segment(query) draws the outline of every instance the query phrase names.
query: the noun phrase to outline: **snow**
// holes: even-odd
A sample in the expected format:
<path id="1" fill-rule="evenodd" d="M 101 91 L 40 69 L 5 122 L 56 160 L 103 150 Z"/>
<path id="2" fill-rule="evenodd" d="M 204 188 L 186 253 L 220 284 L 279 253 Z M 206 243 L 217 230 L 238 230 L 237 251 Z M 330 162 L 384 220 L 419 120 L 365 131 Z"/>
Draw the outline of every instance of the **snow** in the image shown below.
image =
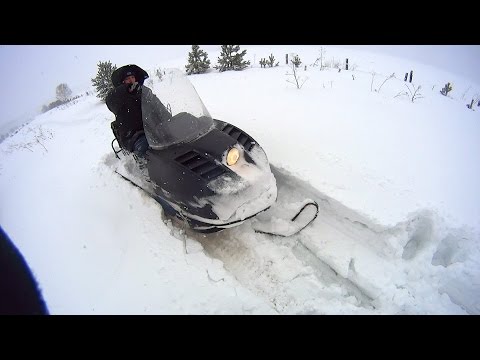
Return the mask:
<path id="1" fill-rule="evenodd" d="M 38 116 L 0 143 L 0 224 L 21 251 L 35 273 L 51 314 L 480 314 L 480 162 L 476 161 L 480 150 L 480 108 L 468 109 L 465 104 L 480 93 L 480 84 L 463 73 L 381 53 L 364 51 L 351 47 L 324 46 L 324 61 L 344 63 L 349 58 L 349 71 L 311 66 L 320 55 L 320 46 L 261 46 L 241 46 L 251 64 L 246 70 L 219 72 L 213 69 L 204 74 L 188 76 L 212 117 L 234 124 L 254 138 L 265 150 L 279 189 L 279 201 L 283 204 L 301 203 L 307 197 L 319 203 L 319 216 L 299 235 L 283 239 L 253 232 L 251 221 L 216 234 L 204 235 L 193 233 L 182 224 L 167 220 L 157 202 L 113 173 L 110 124 L 114 115 L 93 95 L 84 95 L 75 101 Z M 140 46 L 126 63 L 135 63 L 149 71 L 154 91 L 162 86 L 152 69 L 174 67 L 184 70 L 189 47 L 175 48 L 169 58 L 163 49 L 157 64 L 150 48 L 143 54 Z M 285 63 L 285 53 L 297 53 L 301 59 L 298 75 L 307 79 L 301 89 L 289 83 L 291 70 Z M 261 69 L 258 60 L 272 53 L 280 63 L 279 67 Z M 202 46 L 213 66 L 220 54 L 220 46 Z M 67 84 L 84 94 L 97 71 L 94 67 L 84 84 Z M 420 85 L 421 98 L 415 100 L 400 94 Z M 454 86 L 446 98 L 438 92 L 448 81 Z M 402 81 L 406 72 L 413 70 L 413 84 Z M 108 50 L 97 49 L 99 60 L 108 59 Z M 71 72 L 81 65 L 75 60 Z"/>

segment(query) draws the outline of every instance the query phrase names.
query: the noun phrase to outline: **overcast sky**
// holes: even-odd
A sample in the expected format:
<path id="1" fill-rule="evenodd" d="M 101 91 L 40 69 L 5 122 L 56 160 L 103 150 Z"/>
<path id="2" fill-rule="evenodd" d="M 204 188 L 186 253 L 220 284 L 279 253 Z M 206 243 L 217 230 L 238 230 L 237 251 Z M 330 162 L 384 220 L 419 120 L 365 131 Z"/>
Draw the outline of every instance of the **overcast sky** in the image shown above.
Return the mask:
<path id="1" fill-rule="evenodd" d="M 8 87 L 3 87 L 0 111 L 0 118 L 2 122 L 10 120 L 15 117 L 24 115 L 26 113 L 41 109 L 42 105 L 55 100 L 55 87 L 61 83 L 65 83 L 74 91 L 85 91 L 91 85 L 91 78 L 95 77 L 98 69 L 97 65 L 99 61 L 110 61 L 118 66 L 131 62 L 135 63 L 139 59 L 152 59 L 152 62 L 160 64 L 165 60 L 181 56 L 187 57 L 189 46 L 135 46 L 91 45 L 8 45 L 0 47 L 0 57 L 1 61 L 0 72 L 2 79 L 9 79 L 15 73 L 15 82 L 9 82 Z"/>
<path id="2" fill-rule="evenodd" d="M 91 85 L 91 78 L 96 76 L 98 61 L 109 61 L 118 66 L 138 62 L 138 59 L 151 59 L 152 63 L 161 66 L 162 62 L 175 58 L 184 57 L 186 62 L 191 45 L 151 45 L 145 46 L 103 45 L 0 45 L 0 77 L 9 84 L 2 86 L 2 95 L 0 105 L 0 126 L 14 119 L 40 110 L 43 105 L 55 100 L 55 87 L 61 83 L 66 83 L 74 92 L 83 91 Z M 377 52 L 411 59 L 442 68 L 462 75 L 474 82 L 480 83 L 480 73 L 478 69 L 478 61 L 480 57 L 480 45 L 342 45 L 342 47 L 352 47 L 358 49 Z M 206 51 L 219 50 L 220 45 L 202 46 Z M 9 80 L 14 75 L 14 82 Z M 212 58 L 212 64 L 217 60 Z"/>
<path id="3" fill-rule="evenodd" d="M 349 47 L 362 50 L 381 53 L 402 58 L 410 59 L 416 62 L 421 62 L 425 64 L 435 66 L 443 69 L 463 76 L 468 79 L 480 84 L 480 73 L 478 70 L 478 65 L 480 58 L 480 45 L 381 45 L 352 45 L 348 46 L 342 45 L 342 47 Z"/>

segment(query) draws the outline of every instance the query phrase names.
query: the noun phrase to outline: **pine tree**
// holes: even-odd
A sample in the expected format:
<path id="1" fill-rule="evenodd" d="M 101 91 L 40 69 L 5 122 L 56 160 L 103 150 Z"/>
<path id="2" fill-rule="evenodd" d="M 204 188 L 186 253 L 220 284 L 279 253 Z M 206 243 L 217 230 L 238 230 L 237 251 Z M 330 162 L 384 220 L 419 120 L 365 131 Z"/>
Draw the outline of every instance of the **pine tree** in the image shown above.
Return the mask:
<path id="1" fill-rule="evenodd" d="M 277 62 L 274 66 L 275 60 L 275 58 L 272 53 L 269 57 L 269 60 L 265 60 L 265 64 L 268 65 L 270 66 L 268 67 L 278 66 L 279 64 L 279 62 Z"/>
<path id="2" fill-rule="evenodd" d="M 302 62 L 299 57 L 298 55 L 295 55 L 292 61 L 292 63 L 296 66 L 294 67 L 298 68 Z"/>
<path id="3" fill-rule="evenodd" d="M 444 88 L 441 89 L 440 93 L 445 96 L 449 95 L 448 94 L 448 92 L 452 91 L 452 87 L 451 83 L 447 83 L 444 87 Z"/>
<path id="4" fill-rule="evenodd" d="M 185 67 L 188 75 L 204 73 L 210 66 L 210 61 L 207 54 L 202 50 L 200 50 L 199 45 L 192 45 L 192 51 L 188 55 L 188 63 Z"/>
<path id="5" fill-rule="evenodd" d="M 222 45 L 222 51 L 220 56 L 218 59 L 218 65 L 214 67 L 221 72 L 228 70 L 242 70 L 247 67 L 250 63 L 250 61 L 244 61 L 243 57 L 246 53 L 246 49 L 239 53 L 240 48 L 239 45 Z"/>
<path id="6" fill-rule="evenodd" d="M 111 78 L 112 73 L 117 69 L 116 65 L 112 65 L 111 61 L 105 62 L 101 62 L 101 60 L 98 64 L 98 69 L 97 76 L 91 80 L 97 91 L 97 95 L 101 100 L 105 102 L 106 97 L 109 91 L 114 87 Z"/>
<path id="7" fill-rule="evenodd" d="M 64 102 L 65 102 L 68 100 L 72 93 L 71 89 L 70 89 L 66 83 L 61 83 L 63 84 L 59 84 L 56 88 L 56 98 L 61 101 Z"/>

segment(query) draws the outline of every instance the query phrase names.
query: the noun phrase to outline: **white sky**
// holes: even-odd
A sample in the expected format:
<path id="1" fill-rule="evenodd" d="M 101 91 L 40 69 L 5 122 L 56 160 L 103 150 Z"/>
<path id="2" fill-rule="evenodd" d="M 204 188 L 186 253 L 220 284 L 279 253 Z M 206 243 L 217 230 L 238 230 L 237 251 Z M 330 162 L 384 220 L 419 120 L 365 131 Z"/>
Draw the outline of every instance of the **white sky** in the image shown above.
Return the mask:
<path id="1" fill-rule="evenodd" d="M 304 63 L 310 66 L 319 55 L 319 46 L 245 46 L 253 66 L 241 72 L 208 73 L 189 77 L 212 116 L 235 124 L 254 137 L 265 150 L 277 180 L 280 201 L 294 202 L 310 196 L 321 204 L 318 219 L 297 237 L 281 239 L 254 233 L 250 222 L 216 235 L 199 236 L 163 220 L 162 211 L 154 201 L 113 174 L 110 123 L 114 115 L 94 96 L 82 97 L 75 104 L 43 114 L 0 144 L 0 222 L 29 262 L 41 286 L 51 313 L 58 314 L 381 314 L 480 314 L 480 202 L 480 165 L 476 158 L 480 151 L 480 111 L 467 109 L 465 104 L 480 93 L 477 82 L 445 70 L 399 58 L 350 49 L 325 46 L 327 60 L 349 58 L 350 71 L 340 71 L 309 66 L 298 73 L 308 79 L 300 91 L 287 81 L 289 69 L 285 66 L 269 69 L 259 69 L 258 60 L 273 53 L 282 64 L 286 53 L 297 52 Z M 122 54 L 118 58 L 150 68 L 174 66 L 183 69 L 187 54 L 177 47 L 154 57 Z M 414 68 L 414 83 L 424 97 L 413 102 L 399 93 L 407 91 L 402 75 Z M 450 80 L 454 89 L 447 98 L 438 91 Z M 208 54 L 214 66 L 220 47 L 216 46 Z M 387 81 L 378 92 L 383 81 L 395 71 L 396 78 Z M 89 76 L 95 76 L 95 62 Z M 89 89 L 88 82 L 78 92 Z"/>
<path id="2" fill-rule="evenodd" d="M 382 46 L 376 45 L 342 45 L 342 47 L 352 49 L 372 52 L 407 59 L 413 62 L 419 62 L 428 65 L 434 66 L 450 72 L 456 73 L 480 85 L 480 74 L 475 70 L 480 60 L 480 45 L 383 45 Z"/>
<path id="3" fill-rule="evenodd" d="M 153 46 L 113 45 L 1 45 L 0 50 L 0 75 L 2 79 L 8 79 L 13 74 L 18 74 L 15 81 L 10 81 L 8 86 L 2 92 L 0 111 L 0 132 L 12 121 L 22 122 L 25 118 L 39 111 L 42 106 L 55 100 L 55 88 L 61 83 L 66 83 L 75 92 L 91 85 L 91 78 L 96 76 L 98 61 L 110 61 L 114 64 L 123 64 L 133 62 L 138 62 L 140 56 L 146 64 L 161 64 L 169 59 L 182 57 L 186 60 L 190 45 Z M 345 48 L 367 50 L 397 56 L 431 65 L 459 74 L 476 83 L 480 83 L 480 75 L 477 69 L 477 65 L 480 58 L 480 45 L 341 45 Z M 202 48 L 209 50 L 216 50 L 221 46 L 210 45 Z"/>

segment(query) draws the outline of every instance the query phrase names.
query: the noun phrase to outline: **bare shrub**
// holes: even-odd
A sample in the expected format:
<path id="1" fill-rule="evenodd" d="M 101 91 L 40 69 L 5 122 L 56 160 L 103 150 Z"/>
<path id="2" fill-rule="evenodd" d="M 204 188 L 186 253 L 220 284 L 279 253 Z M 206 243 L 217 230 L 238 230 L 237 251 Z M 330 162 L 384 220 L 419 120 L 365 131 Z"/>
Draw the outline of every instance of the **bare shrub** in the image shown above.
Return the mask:
<path id="1" fill-rule="evenodd" d="M 297 71 L 297 67 L 295 64 L 294 60 L 291 60 L 290 63 L 291 63 L 290 68 L 291 68 L 293 72 L 291 73 L 287 73 L 287 76 L 293 76 L 294 80 L 295 81 L 288 80 L 287 78 L 287 82 L 289 82 L 295 85 L 296 85 L 297 89 L 300 89 L 306 81 L 309 78 L 303 78 L 299 76 Z"/>
<path id="2" fill-rule="evenodd" d="M 421 85 L 420 85 L 417 87 L 414 86 L 414 84 L 412 84 L 412 88 L 411 90 L 408 84 L 405 84 L 408 90 L 408 92 L 401 92 L 397 94 L 394 98 L 401 96 L 407 96 L 411 100 L 412 104 L 414 101 L 424 97 L 419 91 L 421 89 Z"/>
<path id="3" fill-rule="evenodd" d="M 21 150 L 25 149 L 31 152 L 34 152 L 35 146 L 40 145 L 46 153 L 48 151 L 44 143 L 49 139 L 53 139 L 53 132 L 50 130 L 45 130 L 41 125 L 38 129 L 29 128 L 26 137 L 30 137 L 31 134 L 32 139 L 21 143 L 14 144 L 9 146 L 8 151 L 10 153 L 17 150 Z"/>

